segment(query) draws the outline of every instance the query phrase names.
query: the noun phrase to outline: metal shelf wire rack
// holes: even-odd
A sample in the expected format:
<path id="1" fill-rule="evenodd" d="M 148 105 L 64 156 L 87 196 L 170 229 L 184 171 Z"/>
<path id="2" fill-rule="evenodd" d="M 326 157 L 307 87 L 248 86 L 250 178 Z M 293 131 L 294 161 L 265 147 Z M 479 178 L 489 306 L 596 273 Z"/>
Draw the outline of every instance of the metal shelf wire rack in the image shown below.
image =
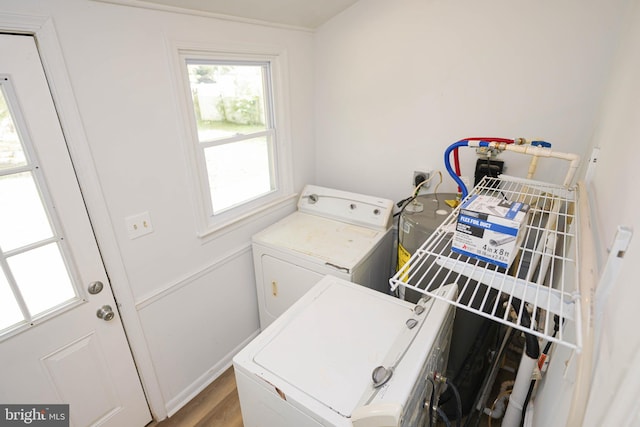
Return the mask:
<path id="1" fill-rule="evenodd" d="M 502 175 L 498 178 L 485 177 L 468 195 L 481 194 L 502 198 L 511 202 L 522 202 L 530 205 L 530 213 L 518 254 L 508 270 L 502 267 L 452 252 L 451 243 L 460 207 L 456 208 L 420 247 L 390 280 L 391 289 L 395 290 L 401 286 L 447 302 L 455 306 L 544 339 L 579 350 L 582 344 L 580 334 L 565 333 L 562 326 L 566 321 L 575 322 L 577 330 L 581 330 L 580 296 L 577 284 L 578 259 L 576 255 L 578 218 L 576 205 L 577 189 Z M 456 283 L 459 291 L 456 300 L 446 300 L 437 294 L 439 289 L 450 283 Z"/>

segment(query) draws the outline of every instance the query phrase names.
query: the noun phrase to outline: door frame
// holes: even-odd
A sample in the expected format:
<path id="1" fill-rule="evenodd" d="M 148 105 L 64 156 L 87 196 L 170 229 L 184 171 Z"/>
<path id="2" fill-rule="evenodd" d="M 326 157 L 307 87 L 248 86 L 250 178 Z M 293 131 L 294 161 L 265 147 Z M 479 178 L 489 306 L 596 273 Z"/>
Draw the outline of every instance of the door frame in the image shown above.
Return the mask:
<path id="1" fill-rule="evenodd" d="M 154 419 L 161 420 L 168 416 L 158 380 L 153 367 L 149 350 L 145 343 L 143 330 L 135 305 L 134 297 L 128 279 L 104 196 L 102 192 L 93 159 L 82 124 L 81 115 L 77 107 L 71 84 L 53 22 L 50 17 L 0 13 L 0 32 L 7 32 L 31 35 L 35 38 L 45 74 L 60 121 L 65 139 L 96 239 L 117 305 L 148 404 Z"/>

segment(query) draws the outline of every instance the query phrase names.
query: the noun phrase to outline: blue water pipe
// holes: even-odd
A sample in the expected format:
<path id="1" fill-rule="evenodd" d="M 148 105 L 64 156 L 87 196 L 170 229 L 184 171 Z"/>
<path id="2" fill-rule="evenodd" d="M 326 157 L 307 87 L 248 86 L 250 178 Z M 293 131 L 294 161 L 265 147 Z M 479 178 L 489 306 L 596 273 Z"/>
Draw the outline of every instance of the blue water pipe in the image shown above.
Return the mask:
<path id="1" fill-rule="evenodd" d="M 468 194 L 468 190 L 465 184 L 455 172 L 451 166 L 450 161 L 450 155 L 453 150 L 460 147 L 464 147 L 469 146 L 469 140 L 460 140 L 450 145 L 446 150 L 444 154 L 444 161 L 445 167 L 447 171 L 460 188 L 462 192 L 462 201 L 466 198 Z M 489 147 L 489 142 L 487 141 L 477 141 L 477 147 Z"/>
<path id="2" fill-rule="evenodd" d="M 444 161 L 446 170 L 456 183 L 461 190 L 462 194 L 462 201 L 468 196 L 468 190 L 464 183 L 451 167 L 450 160 L 450 154 L 455 149 L 461 147 L 469 146 L 469 139 L 464 139 L 454 143 L 447 148 L 444 154 Z M 552 144 L 545 141 L 537 140 L 531 142 L 531 146 L 538 146 L 546 148 L 551 148 Z M 474 147 L 488 147 L 491 142 L 482 140 L 476 141 L 474 139 Z"/>

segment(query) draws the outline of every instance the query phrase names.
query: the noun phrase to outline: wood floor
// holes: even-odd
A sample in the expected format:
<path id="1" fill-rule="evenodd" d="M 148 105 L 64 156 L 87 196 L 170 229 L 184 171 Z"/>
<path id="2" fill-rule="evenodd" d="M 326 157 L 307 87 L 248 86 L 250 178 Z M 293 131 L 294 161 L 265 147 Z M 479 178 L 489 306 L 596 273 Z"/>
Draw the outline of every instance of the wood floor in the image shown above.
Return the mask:
<path id="1" fill-rule="evenodd" d="M 233 369 L 231 367 L 186 405 L 171 417 L 160 422 L 152 422 L 146 427 L 243 427 L 239 401 Z"/>
<path id="2" fill-rule="evenodd" d="M 171 417 L 160 422 L 152 422 L 145 427 L 243 427 L 238 394 L 236 386 L 233 368 L 231 367 L 186 405 Z M 476 426 L 483 427 L 488 427 L 488 417 L 483 415 Z M 493 427 L 499 427 L 502 420 L 493 420 Z M 444 423 L 438 422 L 436 427 L 445 427 Z"/>

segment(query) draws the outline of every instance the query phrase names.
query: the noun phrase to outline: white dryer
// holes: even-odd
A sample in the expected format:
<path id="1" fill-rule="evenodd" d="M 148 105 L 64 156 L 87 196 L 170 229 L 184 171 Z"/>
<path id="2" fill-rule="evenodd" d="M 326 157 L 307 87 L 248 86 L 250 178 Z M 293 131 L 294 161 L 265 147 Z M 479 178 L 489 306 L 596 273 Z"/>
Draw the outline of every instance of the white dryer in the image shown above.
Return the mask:
<path id="1" fill-rule="evenodd" d="M 415 304 L 327 275 L 271 325 L 235 356 L 233 361 L 244 427 L 308 427 L 325 426 L 348 427 L 414 427 L 425 423 L 432 402 L 438 402 L 440 389 L 434 375 L 445 371 L 454 312 L 453 305 L 435 298 L 423 299 Z M 455 298 L 457 287 L 453 284 L 440 288 L 438 297 L 449 300 Z"/>
<path id="2" fill-rule="evenodd" d="M 253 260 L 255 269 L 260 325 L 263 330 L 304 294 L 327 273 L 385 293 L 389 292 L 389 278 L 392 272 L 390 268 L 393 250 L 392 233 L 393 201 L 385 199 L 316 186 L 307 185 L 299 197 L 297 211 L 253 236 L 252 241 Z"/>

